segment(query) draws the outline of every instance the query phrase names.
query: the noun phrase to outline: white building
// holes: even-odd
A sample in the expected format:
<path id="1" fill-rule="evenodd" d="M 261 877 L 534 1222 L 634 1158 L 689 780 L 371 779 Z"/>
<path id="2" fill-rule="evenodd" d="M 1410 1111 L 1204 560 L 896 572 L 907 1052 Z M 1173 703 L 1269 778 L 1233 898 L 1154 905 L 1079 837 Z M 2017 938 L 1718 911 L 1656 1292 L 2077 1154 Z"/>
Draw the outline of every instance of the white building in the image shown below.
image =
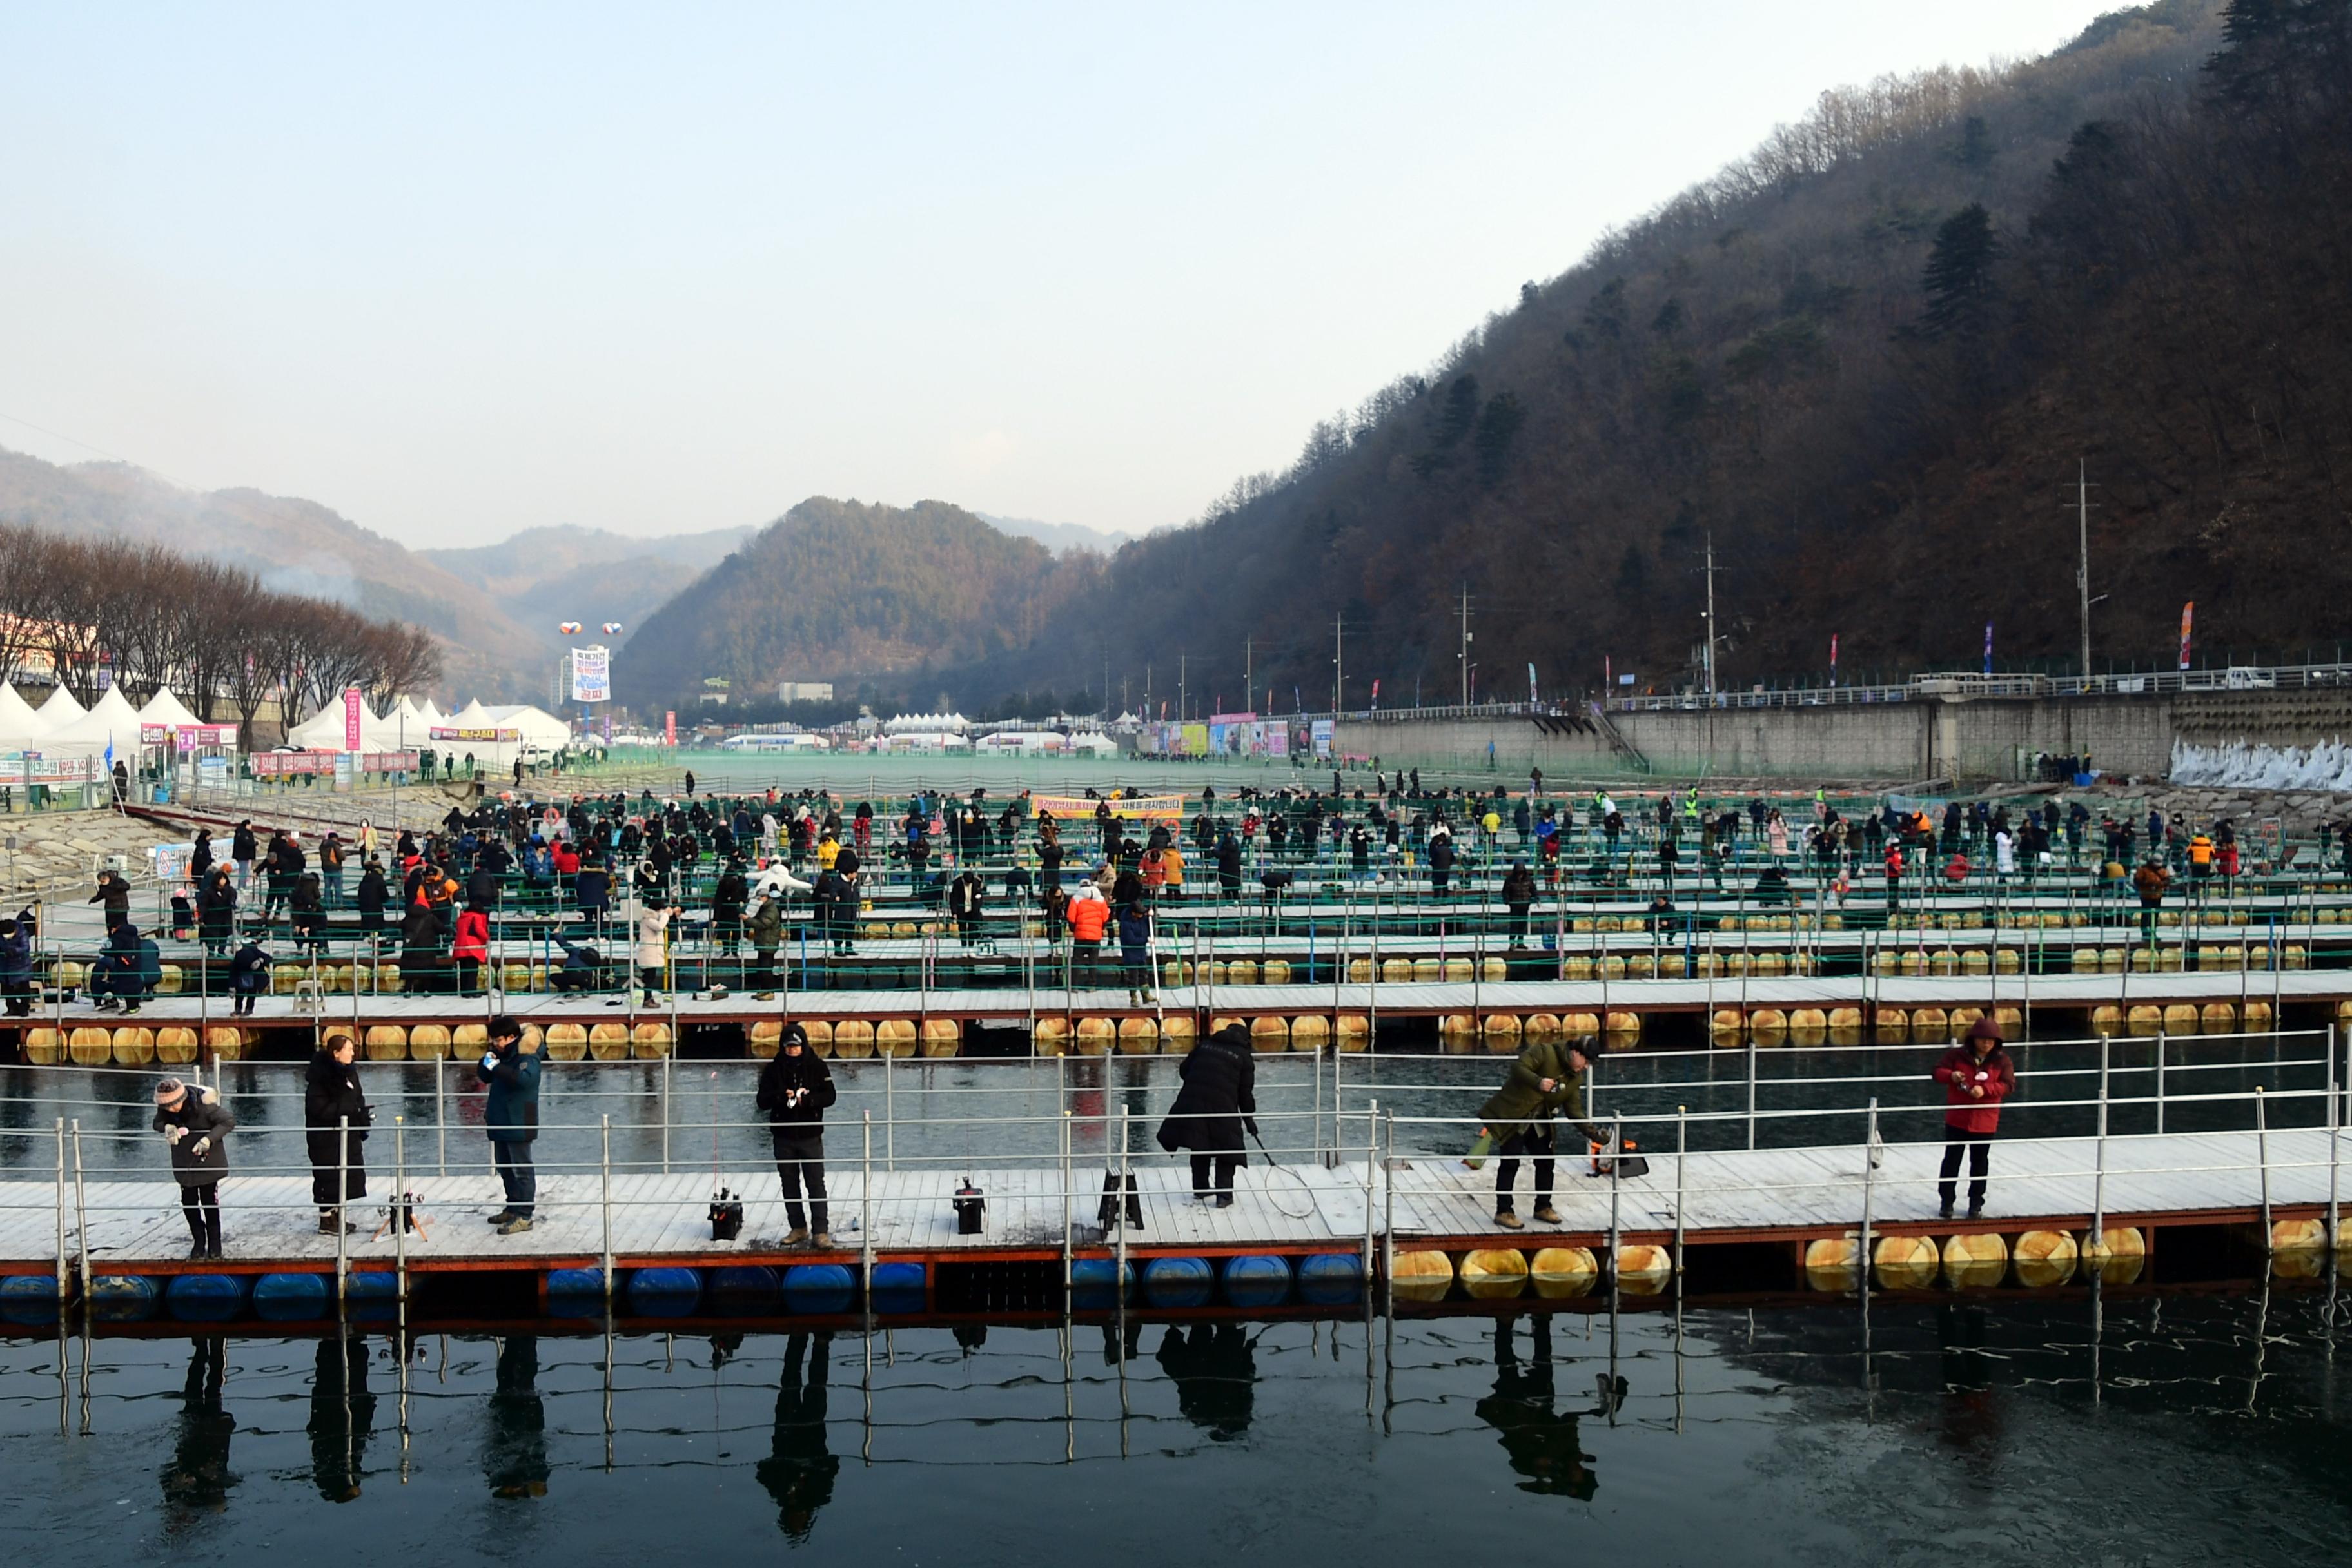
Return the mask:
<path id="1" fill-rule="evenodd" d="M 777 689 L 779 700 L 788 703 L 797 701 L 833 701 L 835 695 L 835 688 L 832 682 L 804 681 L 784 681 L 779 683 Z"/>

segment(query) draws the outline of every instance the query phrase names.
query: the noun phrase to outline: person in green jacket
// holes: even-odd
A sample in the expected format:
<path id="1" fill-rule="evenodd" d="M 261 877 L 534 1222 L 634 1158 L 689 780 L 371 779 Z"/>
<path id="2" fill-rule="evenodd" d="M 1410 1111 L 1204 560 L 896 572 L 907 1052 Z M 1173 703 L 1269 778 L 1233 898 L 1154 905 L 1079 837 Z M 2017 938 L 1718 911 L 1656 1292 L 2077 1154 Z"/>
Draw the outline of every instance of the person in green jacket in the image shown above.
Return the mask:
<path id="1" fill-rule="evenodd" d="M 1591 1142 L 1602 1142 L 1601 1132 L 1585 1119 L 1583 1089 L 1592 1053 L 1590 1037 L 1566 1042 L 1546 1037 L 1529 1041 L 1517 1058 L 1503 1085 L 1479 1111 L 1501 1157 L 1496 1169 L 1496 1222 L 1505 1229 L 1521 1228 L 1512 1193 L 1521 1154 L 1532 1159 L 1536 1206 L 1532 1214 L 1538 1222 L 1558 1226 L 1562 1218 L 1551 1204 L 1557 1138 L 1556 1119 L 1563 1115 Z"/>

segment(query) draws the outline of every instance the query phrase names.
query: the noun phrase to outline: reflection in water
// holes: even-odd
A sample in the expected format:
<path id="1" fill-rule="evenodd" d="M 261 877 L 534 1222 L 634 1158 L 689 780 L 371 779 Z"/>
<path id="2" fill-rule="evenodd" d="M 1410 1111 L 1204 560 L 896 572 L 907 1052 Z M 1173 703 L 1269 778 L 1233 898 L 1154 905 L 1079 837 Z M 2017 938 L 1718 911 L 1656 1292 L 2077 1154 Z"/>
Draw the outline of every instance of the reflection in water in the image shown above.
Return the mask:
<path id="1" fill-rule="evenodd" d="M 1943 1446 L 1960 1459 L 1964 1474 L 1979 1489 L 1990 1489 L 1997 1483 L 2002 1458 L 2003 1430 L 2000 1397 L 1993 1384 L 1997 1362 L 1986 1353 L 1986 1310 L 1974 1302 L 1946 1302 L 1937 1307 L 1937 1327 L 1943 1384 L 1938 1437 Z"/>
<path id="2" fill-rule="evenodd" d="M 1506 1314 L 1495 1325 L 1495 1378 L 1492 1394 L 1477 1402 L 1476 1415 L 1497 1431 L 1512 1470 L 1528 1479 L 1518 1483 L 1519 1490 L 1590 1500 L 1597 1490 L 1597 1480 L 1586 1467 L 1594 1458 L 1581 1451 L 1578 1414 L 1556 1412 L 1549 1313 L 1533 1316 L 1528 1362 L 1521 1363 L 1515 1353 L 1515 1319 Z"/>
<path id="3" fill-rule="evenodd" d="M 488 1402 L 488 1429 L 482 1464 L 493 1496 L 503 1500 L 545 1497 L 551 1470 L 546 1448 L 544 1404 L 537 1389 L 539 1342 L 536 1336 L 518 1334 L 503 1339 L 498 1354 L 495 1386 Z"/>
<path id="4" fill-rule="evenodd" d="M 832 1500 L 841 1461 L 830 1450 L 827 1433 L 827 1385 L 832 1334 L 821 1331 L 814 1334 L 796 1333 L 790 1335 L 775 1406 L 771 1455 L 756 1466 L 757 1479 L 779 1506 L 779 1527 L 794 1544 L 804 1542 L 813 1530 L 817 1511 Z M 804 1380 L 803 1373 L 803 1357 L 808 1363 Z"/>
<path id="5" fill-rule="evenodd" d="M 324 1336 L 319 1342 L 307 1430 L 310 1439 L 313 1479 L 322 1498 L 339 1503 L 360 1497 L 365 1446 L 373 1431 L 375 1400 L 368 1386 L 369 1352 L 363 1338 L 347 1334 Z"/>
<path id="6" fill-rule="evenodd" d="M 236 1419 L 223 1409 L 226 1345 L 224 1335 L 211 1334 L 194 1338 L 184 1387 L 183 1404 L 173 1452 L 161 1477 L 169 1532 L 178 1535 L 194 1527 L 199 1514 L 226 1512 L 228 1490 L 239 1479 L 229 1472 L 230 1447 Z"/>
<path id="7" fill-rule="evenodd" d="M 1168 1327 L 1157 1355 L 1158 1363 L 1174 1384 L 1180 1412 L 1219 1441 L 1234 1441 L 1248 1430 L 1253 1414 L 1255 1374 L 1254 1343 L 1243 1324 L 1228 1321 L 1193 1324 L 1189 1340 L 1181 1326 Z"/>

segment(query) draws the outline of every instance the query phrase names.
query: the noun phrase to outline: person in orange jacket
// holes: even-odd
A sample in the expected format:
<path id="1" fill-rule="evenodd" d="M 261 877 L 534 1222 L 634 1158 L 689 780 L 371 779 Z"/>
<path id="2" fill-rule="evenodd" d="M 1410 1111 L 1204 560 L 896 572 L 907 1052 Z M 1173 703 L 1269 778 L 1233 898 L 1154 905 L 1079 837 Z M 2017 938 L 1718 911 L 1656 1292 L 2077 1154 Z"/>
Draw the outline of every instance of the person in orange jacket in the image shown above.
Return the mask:
<path id="1" fill-rule="evenodd" d="M 1070 901 L 1066 917 L 1072 932 L 1071 982 L 1074 986 L 1083 980 L 1091 985 L 1098 973 L 1101 946 L 1111 918 L 1109 904 L 1092 882 L 1081 882 Z"/>
<path id="2" fill-rule="evenodd" d="M 1951 1215 L 1963 1151 L 1969 1156 L 1970 1182 L 1968 1218 L 1979 1217 L 1985 1205 L 1990 1141 L 1997 1130 L 2001 1102 L 2016 1090 L 2015 1070 L 1991 1018 L 1979 1018 L 1960 1043 L 1939 1058 L 1932 1077 L 1947 1087 L 1947 1143 L 1939 1174 L 1939 1216 Z"/>

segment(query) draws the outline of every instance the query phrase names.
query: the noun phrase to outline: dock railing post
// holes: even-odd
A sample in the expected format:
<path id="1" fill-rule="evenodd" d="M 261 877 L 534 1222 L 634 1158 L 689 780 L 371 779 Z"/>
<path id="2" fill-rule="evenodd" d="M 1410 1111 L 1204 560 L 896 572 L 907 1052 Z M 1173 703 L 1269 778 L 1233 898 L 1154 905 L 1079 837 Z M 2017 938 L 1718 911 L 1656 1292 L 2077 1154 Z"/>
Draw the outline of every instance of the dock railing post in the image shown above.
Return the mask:
<path id="1" fill-rule="evenodd" d="M 407 1196 L 404 1149 L 404 1116 L 395 1115 L 394 1120 L 394 1201 L 401 1205 L 401 1212 L 392 1227 L 395 1247 L 395 1271 L 398 1300 L 404 1305 L 408 1300 L 409 1285 L 406 1264 Z"/>
<path id="2" fill-rule="evenodd" d="M 2262 1247 L 2266 1258 L 2272 1253 L 2273 1246 L 2273 1215 L 2268 1152 L 2266 1100 L 2264 1086 L 2255 1086 L 2257 1152 L 2260 1178 Z"/>
<path id="3" fill-rule="evenodd" d="M 1067 1297 L 1072 1286 L 1073 1266 L 1073 1207 L 1072 1130 L 1071 1114 L 1066 1106 L 1058 1109 L 1060 1187 L 1062 1217 L 1062 1281 L 1066 1298 L 1066 1314 L 1067 1308 Z"/>
<path id="4" fill-rule="evenodd" d="M 1375 1182 L 1380 1173 L 1380 1124 L 1376 1117 L 1368 1117 L 1367 1136 L 1367 1165 L 1364 1188 L 1366 1216 L 1362 1254 L 1362 1266 L 1367 1280 L 1369 1300 L 1369 1281 L 1373 1264 L 1373 1249 L 1375 1236 Z M 1335 1158 L 1337 1153 L 1335 1138 Z"/>
<path id="5" fill-rule="evenodd" d="M 2329 1026 L 2330 1077 L 2327 1114 L 2325 1121 L 2328 1137 L 2328 1199 L 2326 1243 L 2329 1251 L 2341 1249 L 2340 1209 L 2339 1199 L 2340 1150 L 2342 1121 L 2339 1103 L 2335 1090 L 2333 1049 L 2335 1028 Z"/>
<path id="6" fill-rule="evenodd" d="M 1859 1291 L 1867 1300 L 1871 1258 L 1871 1237 L 1874 1193 L 1874 1154 L 1878 1142 L 1877 1125 L 1878 1100 L 1874 1095 L 1868 1100 L 1864 1139 L 1863 1142 L 1862 1205 L 1856 1268 Z"/>
<path id="7" fill-rule="evenodd" d="M 860 1208 L 860 1255 L 862 1273 L 860 1282 L 861 1299 L 868 1296 L 874 1258 L 873 1221 L 871 1110 L 861 1110 L 862 1137 Z"/>
<path id="8" fill-rule="evenodd" d="M 1117 1256 L 1117 1275 L 1123 1294 L 1125 1290 L 1129 1260 L 1129 1227 L 1124 1222 L 1123 1205 L 1126 1200 L 1127 1183 L 1129 1179 L 1129 1110 L 1122 1105 L 1118 1121 L 1120 1146 L 1118 1161 L 1119 1183 L 1113 1216 L 1118 1221 L 1118 1239 Z"/>
<path id="9" fill-rule="evenodd" d="M 601 1268 L 604 1293 L 608 1304 L 614 1290 L 614 1262 L 613 1240 L 612 1183 L 610 1147 L 610 1112 L 600 1116 L 600 1199 L 602 1231 L 601 1252 Z"/>
<path id="10" fill-rule="evenodd" d="M 1747 1082 L 1747 1116 L 1746 1130 L 1747 1148 L 1752 1152 L 1757 1146 L 1758 1079 L 1758 1047 L 1750 1029 L 1746 1051 Z"/>
<path id="11" fill-rule="evenodd" d="M 343 1213 L 349 1192 L 349 1145 L 350 1118 L 346 1115 L 339 1118 L 337 1155 L 338 1175 L 336 1190 L 338 1200 L 334 1214 L 336 1243 L 336 1300 L 340 1302 L 344 1300 L 349 1278 L 347 1236 Z"/>
<path id="12" fill-rule="evenodd" d="M 888 1051 L 881 1051 L 880 1056 L 885 1091 L 885 1150 L 886 1170 L 895 1172 L 895 1071 L 892 1065 L 893 1059 Z"/>
<path id="13" fill-rule="evenodd" d="M 671 1042 L 661 1059 L 660 1093 L 662 1152 L 662 1166 L 664 1173 L 669 1173 L 671 1160 L 670 1145 L 672 1069 L 671 1066 L 678 1043 L 677 1029 L 673 1026 Z M 675 999 L 675 986 L 671 993 Z"/>
<path id="14" fill-rule="evenodd" d="M 78 1119 L 72 1124 L 75 1222 L 79 1274 L 86 1308 L 89 1284 L 91 1278 L 90 1247 L 88 1233 L 85 1177 L 79 1123 Z"/>
<path id="15" fill-rule="evenodd" d="M 1384 1310 L 1392 1314 L 1395 1241 L 1393 1171 L 1395 1163 L 1394 1149 L 1394 1112 L 1385 1112 L 1384 1123 L 1386 1155 L 1382 1167 L 1381 1197 L 1382 1206 L 1381 1276 L 1382 1280 Z M 1371 1112 L 1378 1115 L 1377 1102 L 1371 1102 Z"/>
<path id="16" fill-rule="evenodd" d="M 2105 1230 L 2104 1184 L 2106 1170 L 2110 1112 L 2110 1046 L 2107 1037 L 2101 1037 L 2096 1129 L 2093 1224 L 2089 1243 L 2094 1248 L 2104 1245 Z"/>
<path id="17" fill-rule="evenodd" d="M 68 1294 L 68 1283 L 67 1156 L 67 1125 L 65 1118 L 57 1118 L 54 1126 L 57 1146 L 56 1173 L 56 1277 L 58 1299 L 61 1310 Z"/>
<path id="18" fill-rule="evenodd" d="M 1683 1272 L 1685 1228 L 1685 1164 L 1687 1105 L 1678 1105 L 1676 1120 L 1677 1142 L 1675 1164 L 1675 1235 L 1673 1268 L 1677 1277 Z"/>
<path id="19" fill-rule="evenodd" d="M 1612 1283 L 1613 1303 L 1621 1245 L 1621 1168 L 1623 1151 L 1622 1114 L 1612 1115 L 1611 1128 L 1609 1255 L 1607 1267 Z"/>
<path id="20" fill-rule="evenodd" d="M 2156 1040 L 2155 1084 L 2155 1102 L 2156 1131 L 2160 1135 L 2166 1131 L 2166 1068 L 2168 1053 L 2167 1034 L 2160 1026 Z"/>
<path id="21" fill-rule="evenodd" d="M 446 1124 L 444 1062 L 437 1060 L 432 1064 L 436 1130 L 436 1174 L 446 1177 Z"/>

